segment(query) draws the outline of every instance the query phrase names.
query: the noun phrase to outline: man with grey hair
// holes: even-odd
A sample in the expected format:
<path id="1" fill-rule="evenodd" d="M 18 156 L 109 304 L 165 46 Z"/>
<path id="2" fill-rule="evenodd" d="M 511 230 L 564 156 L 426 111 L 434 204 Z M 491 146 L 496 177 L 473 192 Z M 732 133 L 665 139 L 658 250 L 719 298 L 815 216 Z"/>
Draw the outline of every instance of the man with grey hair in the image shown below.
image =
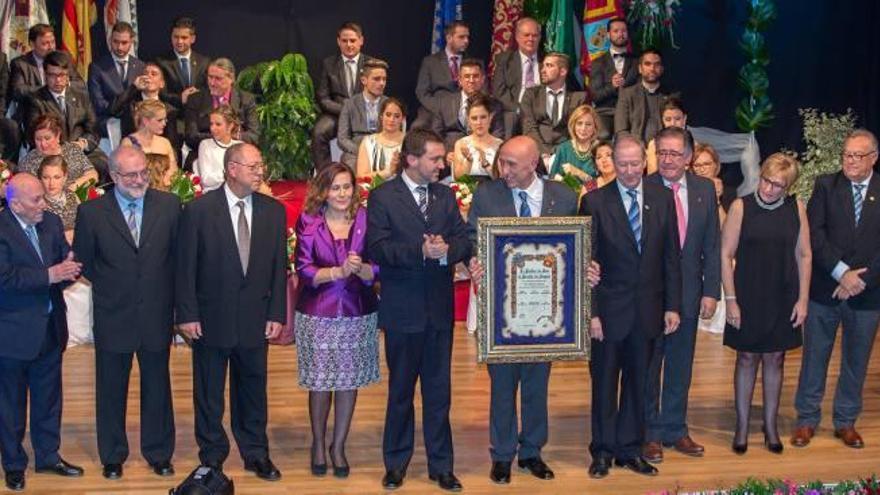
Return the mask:
<path id="1" fill-rule="evenodd" d="M 197 158 L 199 145 L 202 140 L 211 138 L 210 127 L 210 115 L 213 110 L 222 105 L 228 105 L 238 117 L 240 125 L 239 134 L 232 137 L 256 145 L 259 139 L 259 120 L 257 115 L 255 98 L 252 94 L 234 87 L 236 73 L 234 64 L 227 58 L 218 58 L 210 63 L 207 70 L 207 81 L 208 91 L 200 91 L 189 96 L 184 110 L 185 130 L 185 141 L 191 150 L 183 167 L 188 170 L 192 170 L 192 164 Z"/>

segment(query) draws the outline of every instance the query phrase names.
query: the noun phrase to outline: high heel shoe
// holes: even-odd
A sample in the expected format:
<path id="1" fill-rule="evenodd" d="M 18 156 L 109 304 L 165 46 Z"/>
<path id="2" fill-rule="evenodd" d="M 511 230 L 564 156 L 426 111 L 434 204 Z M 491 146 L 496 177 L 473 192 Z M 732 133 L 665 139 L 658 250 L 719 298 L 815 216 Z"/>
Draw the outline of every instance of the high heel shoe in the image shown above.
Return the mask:
<path id="1" fill-rule="evenodd" d="M 339 478 L 347 478 L 350 473 L 350 465 L 338 466 L 336 465 L 333 447 L 331 445 L 330 452 L 330 461 L 333 467 L 333 473 L 334 477 Z"/>
<path id="2" fill-rule="evenodd" d="M 743 455 L 747 452 L 748 448 L 748 443 L 746 442 L 739 444 L 734 441 L 731 447 L 732 451 L 736 454 L 739 455 Z"/>
<path id="3" fill-rule="evenodd" d="M 314 461 L 315 455 L 313 450 L 311 453 L 311 458 L 310 467 L 312 475 L 318 477 L 322 477 L 326 475 L 327 471 L 327 466 L 326 462 L 321 464 L 316 464 Z"/>
<path id="4" fill-rule="evenodd" d="M 775 454 L 781 454 L 785 448 L 781 442 L 771 443 L 767 433 L 766 428 L 762 426 L 762 430 L 764 434 L 764 444 L 768 451 Z"/>

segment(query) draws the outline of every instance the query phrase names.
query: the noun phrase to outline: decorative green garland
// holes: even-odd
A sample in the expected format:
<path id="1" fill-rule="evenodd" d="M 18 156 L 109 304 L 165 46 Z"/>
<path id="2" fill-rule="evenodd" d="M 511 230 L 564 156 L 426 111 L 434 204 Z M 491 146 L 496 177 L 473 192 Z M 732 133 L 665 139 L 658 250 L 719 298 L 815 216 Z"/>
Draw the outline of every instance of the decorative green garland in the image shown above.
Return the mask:
<path id="1" fill-rule="evenodd" d="M 748 94 L 736 108 L 735 115 L 738 127 L 745 132 L 752 132 L 760 128 L 769 126 L 774 117 L 772 104 L 767 93 L 769 82 L 765 68 L 769 63 L 769 57 L 763 32 L 767 30 L 769 24 L 775 20 L 777 13 L 773 0 L 749 0 L 749 16 L 746 27 L 740 42 L 740 46 L 746 57 L 747 62 L 739 72 L 738 83 Z"/>

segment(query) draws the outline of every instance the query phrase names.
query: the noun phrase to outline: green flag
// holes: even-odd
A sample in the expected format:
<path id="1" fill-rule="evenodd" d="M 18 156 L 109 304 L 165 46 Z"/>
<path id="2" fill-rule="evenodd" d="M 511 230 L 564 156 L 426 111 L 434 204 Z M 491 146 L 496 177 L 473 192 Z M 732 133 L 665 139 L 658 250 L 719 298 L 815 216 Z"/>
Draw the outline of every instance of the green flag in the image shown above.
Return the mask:
<path id="1" fill-rule="evenodd" d="M 579 62 L 576 50 L 574 36 L 574 23 L 573 0 L 553 0 L 551 14 L 545 25 L 546 38 L 545 47 L 546 51 L 552 51 L 564 53 L 570 57 L 571 70 L 576 70 Z"/>

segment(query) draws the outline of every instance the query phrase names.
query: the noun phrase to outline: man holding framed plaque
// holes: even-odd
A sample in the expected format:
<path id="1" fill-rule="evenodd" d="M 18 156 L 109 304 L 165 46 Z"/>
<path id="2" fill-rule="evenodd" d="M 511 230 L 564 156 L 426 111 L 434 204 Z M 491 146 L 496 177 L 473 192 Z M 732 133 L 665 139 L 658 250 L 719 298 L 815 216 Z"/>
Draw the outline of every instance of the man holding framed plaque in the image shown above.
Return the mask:
<path id="1" fill-rule="evenodd" d="M 491 382 L 490 421 L 490 453 L 493 461 L 489 479 L 498 484 L 509 484 L 512 459 L 517 456 L 519 468 L 528 470 L 539 479 L 553 479 L 554 473 L 540 458 L 541 449 L 546 443 L 548 435 L 547 392 L 551 366 L 549 362 L 487 364 Z M 573 191 L 561 183 L 543 180 L 537 176 L 536 171 L 540 157 L 538 145 L 531 137 L 517 136 L 504 143 L 499 150 L 498 164 L 499 178 L 481 185 L 476 191 L 469 214 L 469 229 L 471 240 L 476 241 L 478 220 L 482 217 L 526 217 L 575 216 L 577 209 L 577 197 Z M 521 387 L 521 404 L 522 430 L 518 428 L 516 401 L 517 387 Z"/>
<path id="2" fill-rule="evenodd" d="M 642 180 L 646 164 L 645 148 L 639 139 L 628 133 L 620 133 L 615 139 L 613 157 L 617 180 L 584 197 L 579 213 L 592 217 L 592 257 L 601 267 L 601 281 L 593 288 L 590 330 L 591 340 L 592 415 L 590 451 L 593 459 L 588 472 L 592 478 L 607 477 L 613 458 L 615 464 L 643 475 L 657 475 L 657 469 L 645 461 L 641 454 L 644 433 L 646 381 L 650 354 L 655 339 L 663 333 L 670 334 L 678 329 L 682 290 L 680 250 L 674 201 L 670 190 L 660 185 Z"/>

